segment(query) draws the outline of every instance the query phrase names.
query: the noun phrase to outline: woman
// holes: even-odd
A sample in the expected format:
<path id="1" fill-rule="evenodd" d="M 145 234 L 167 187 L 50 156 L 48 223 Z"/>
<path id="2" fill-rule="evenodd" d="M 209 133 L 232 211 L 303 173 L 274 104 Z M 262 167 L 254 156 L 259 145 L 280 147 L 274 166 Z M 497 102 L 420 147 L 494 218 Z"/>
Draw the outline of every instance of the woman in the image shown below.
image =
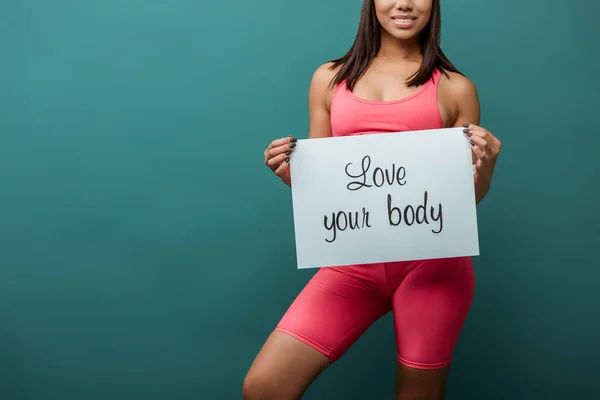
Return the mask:
<path id="1" fill-rule="evenodd" d="M 474 290 L 473 264 L 470 257 L 322 268 L 318 271 L 294 301 L 255 359 L 244 381 L 244 399 L 298 399 L 323 370 L 340 358 L 357 339 L 379 318 L 393 311 L 397 346 L 396 399 L 442 399 L 453 351 L 470 307 Z M 490 132 L 478 126 L 480 114 L 478 97 L 474 85 L 451 64 L 440 49 L 440 0 L 364 0 L 358 32 L 354 45 L 344 57 L 322 65 L 314 72 L 309 91 L 310 138 L 456 127 L 462 127 L 472 146 L 476 203 L 480 202 L 488 192 L 501 144 Z M 289 162 L 297 143 L 296 139 L 288 137 L 272 141 L 264 153 L 266 165 L 284 182 L 291 186 Z"/>

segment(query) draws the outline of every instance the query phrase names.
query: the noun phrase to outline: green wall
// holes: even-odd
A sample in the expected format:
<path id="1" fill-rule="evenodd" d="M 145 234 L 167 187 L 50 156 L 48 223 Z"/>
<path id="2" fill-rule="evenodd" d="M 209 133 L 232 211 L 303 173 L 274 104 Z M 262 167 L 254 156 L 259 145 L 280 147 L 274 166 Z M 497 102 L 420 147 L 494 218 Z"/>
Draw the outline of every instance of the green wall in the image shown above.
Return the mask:
<path id="1" fill-rule="evenodd" d="M 0 399 L 239 399 L 242 379 L 256 352 L 291 301 L 315 271 L 296 271 L 290 191 L 264 168 L 262 151 L 271 139 L 287 135 L 308 136 L 307 92 L 311 74 L 320 63 L 344 53 L 354 38 L 361 0 L 251 1 L 247 2 L 128 0 L 4 0 L 0 6 Z M 523 1 L 517 2 L 443 1 L 443 47 L 453 62 L 477 84 L 482 102 L 482 124 L 503 140 L 504 146 L 491 193 L 478 209 L 482 255 L 476 259 L 477 296 L 458 347 L 448 390 L 448 399 L 599 399 L 600 267 L 596 253 L 599 241 L 598 128 L 598 2 Z M 395 359 L 393 327 L 389 316 L 377 322 L 337 365 L 326 371 L 305 396 L 309 399 L 391 399 Z"/>

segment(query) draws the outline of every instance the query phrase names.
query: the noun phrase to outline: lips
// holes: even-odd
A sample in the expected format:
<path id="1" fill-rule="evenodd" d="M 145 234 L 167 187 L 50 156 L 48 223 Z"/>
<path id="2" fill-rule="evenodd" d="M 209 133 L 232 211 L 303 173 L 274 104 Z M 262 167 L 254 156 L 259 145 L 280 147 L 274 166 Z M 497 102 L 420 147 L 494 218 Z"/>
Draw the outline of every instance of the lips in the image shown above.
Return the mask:
<path id="1" fill-rule="evenodd" d="M 410 15 L 394 15 L 396 16 L 392 16 L 392 19 L 397 22 L 409 23 L 416 19 L 416 16 Z"/>
<path id="2" fill-rule="evenodd" d="M 392 18 L 394 25 L 400 28 L 408 28 L 412 26 L 417 17 L 413 15 L 408 15 L 402 14 L 400 15 L 396 15 L 392 16 Z"/>

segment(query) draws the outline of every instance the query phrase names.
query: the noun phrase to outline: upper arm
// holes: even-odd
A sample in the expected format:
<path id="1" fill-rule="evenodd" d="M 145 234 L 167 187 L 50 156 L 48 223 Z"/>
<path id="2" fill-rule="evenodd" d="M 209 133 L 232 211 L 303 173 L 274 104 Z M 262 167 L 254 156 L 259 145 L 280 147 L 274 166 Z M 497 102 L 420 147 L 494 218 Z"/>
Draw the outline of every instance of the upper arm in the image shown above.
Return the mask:
<path id="1" fill-rule="evenodd" d="M 463 124 L 467 124 L 480 125 L 480 104 L 477 91 L 475 85 L 467 78 L 459 74 L 451 74 L 450 82 L 449 86 L 455 107 L 455 118 L 452 127 L 462 127 Z M 477 158 L 474 152 L 472 152 L 472 159 L 474 164 Z"/>
<path id="2" fill-rule="evenodd" d="M 320 66 L 313 74 L 309 91 L 309 100 L 310 130 L 309 137 L 313 138 L 328 137 L 332 136 L 331 129 L 329 105 L 332 91 L 330 85 L 335 73 L 329 68 L 330 64 L 328 63 Z"/>
<path id="3" fill-rule="evenodd" d="M 456 117 L 452 127 L 459 127 L 466 123 L 470 124 L 479 125 L 480 121 L 480 104 L 477 91 L 475 85 L 467 78 L 458 74 L 453 74 L 450 80 L 451 84 L 450 86 L 456 109 Z"/>

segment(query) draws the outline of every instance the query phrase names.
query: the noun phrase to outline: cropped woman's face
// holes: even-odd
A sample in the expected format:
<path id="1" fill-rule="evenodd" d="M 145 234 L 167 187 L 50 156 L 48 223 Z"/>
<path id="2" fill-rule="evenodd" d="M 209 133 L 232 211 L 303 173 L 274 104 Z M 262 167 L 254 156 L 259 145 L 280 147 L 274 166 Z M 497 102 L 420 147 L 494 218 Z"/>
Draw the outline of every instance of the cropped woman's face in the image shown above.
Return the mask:
<path id="1" fill-rule="evenodd" d="M 433 0 L 373 0 L 377 17 L 384 30 L 392 36 L 399 39 L 410 39 L 418 35 L 425 27 L 430 19 Z"/>

